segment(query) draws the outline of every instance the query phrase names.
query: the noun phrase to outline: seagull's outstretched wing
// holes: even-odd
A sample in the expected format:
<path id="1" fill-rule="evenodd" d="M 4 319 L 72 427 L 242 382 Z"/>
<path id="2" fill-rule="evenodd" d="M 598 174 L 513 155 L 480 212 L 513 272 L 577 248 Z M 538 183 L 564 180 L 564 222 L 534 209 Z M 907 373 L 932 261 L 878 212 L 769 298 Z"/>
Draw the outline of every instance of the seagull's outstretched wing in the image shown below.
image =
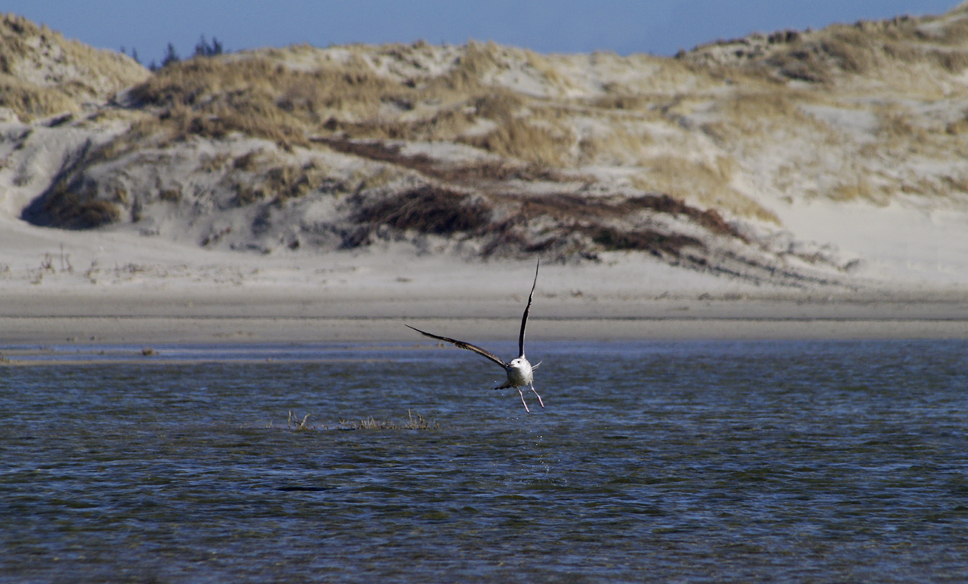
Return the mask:
<path id="1" fill-rule="evenodd" d="M 459 348 L 469 350 L 481 355 L 505 368 L 509 366 L 508 364 L 495 355 L 486 350 L 469 343 L 445 337 L 435 335 L 415 328 L 409 325 L 404 325 L 413 330 L 431 338 L 453 344 Z"/>
<path id="2" fill-rule="evenodd" d="M 540 267 L 540 261 L 539 259 L 536 269 L 534 282 L 529 296 L 527 305 L 523 314 L 519 337 L 519 358 L 524 357 L 525 353 L 524 347 L 525 341 L 525 332 L 530 309 L 537 280 L 538 270 Z"/>

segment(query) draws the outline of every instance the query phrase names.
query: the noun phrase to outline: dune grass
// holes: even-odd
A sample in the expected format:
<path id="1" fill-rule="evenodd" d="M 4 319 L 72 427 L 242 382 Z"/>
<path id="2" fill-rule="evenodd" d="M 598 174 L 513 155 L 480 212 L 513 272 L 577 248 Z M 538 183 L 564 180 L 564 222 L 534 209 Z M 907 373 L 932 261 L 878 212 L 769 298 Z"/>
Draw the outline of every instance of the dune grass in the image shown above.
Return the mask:
<path id="1" fill-rule="evenodd" d="M 450 235 L 460 232 L 473 232 L 485 227 L 490 221 L 491 207 L 482 198 L 430 185 L 426 185 L 416 189 L 366 203 L 359 209 L 354 218 L 355 222 L 361 225 L 366 232 L 358 235 L 365 238 L 377 226 L 384 225 L 400 230 L 412 229 L 424 233 L 439 235 Z"/>
<path id="2" fill-rule="evenodd" d="M 129 58 L 116 52 L 96 49 L 76 41 L 65 39 L 60 33 L 13 14 L 2 14 L 0 18 L 0 107 L 10 108 L 24 122 L 65 112 L 79 112 L 84 101 L 107 99 L 115 92 L 146 79 L 149 75 L 148 71 Z"/>
<path id="3" fill-rule="evenodd" d="M 642 160 L 643 171 L 632 177 L 632 182 L 636 187 L 645 191 L 667 193 L 679 199 L 691 199 L 710 209 L 718 209 L 736 216 L 752 218 L 776 224 L 781 223 L 775 214 L 730 185 L 736 164 L 730 158 L 720 157 L 713 163 L 695 162 L 677 156 L 663 155 Z"/>

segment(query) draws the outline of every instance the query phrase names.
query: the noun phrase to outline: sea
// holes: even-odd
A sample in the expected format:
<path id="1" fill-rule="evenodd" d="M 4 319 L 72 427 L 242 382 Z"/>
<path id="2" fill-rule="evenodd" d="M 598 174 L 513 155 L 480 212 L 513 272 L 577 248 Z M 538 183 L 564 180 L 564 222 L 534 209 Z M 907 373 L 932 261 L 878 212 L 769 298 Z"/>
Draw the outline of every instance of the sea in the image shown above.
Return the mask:
<path id="1" fill-rule="evenodd" d="M 501 368 L 471 352 L 425 343 L 348 344 L 82 345 L 0 348 L 0 582 L 684 582 L 968 582 L 968 342 L 961 340 L 820 341 L 530 342 L 528 352 L 545 408 L 526 389 L 527 413 L 516 390 L 493 390 L 505 380 Z M 511 342 L 481 345 L 509 359 L 517 352 Z"/>

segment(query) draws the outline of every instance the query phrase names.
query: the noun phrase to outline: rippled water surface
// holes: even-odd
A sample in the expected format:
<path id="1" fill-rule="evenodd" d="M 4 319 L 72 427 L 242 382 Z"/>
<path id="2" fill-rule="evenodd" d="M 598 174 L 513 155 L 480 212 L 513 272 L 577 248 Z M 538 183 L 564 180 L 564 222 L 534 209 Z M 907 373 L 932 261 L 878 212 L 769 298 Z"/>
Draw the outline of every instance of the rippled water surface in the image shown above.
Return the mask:
<path id="1" fill-rule="evenodd" d="M 12 362 L 0 368 L 0 580 L 13 582 L 106 581 L 210 582 L 279 580 L 306 581 L 847 582 L 968 582 L 968 343 L 964 342 L 533 343 L 528 356 L 544 362 L 535 374 L 547 407 L 526 415 L 514 390 L 493 391 L 504 372 L 472 353 L 429 346 L 170 346 L 143 357 L 139 347 L 58 348 L 22 356 L 12 347 L 0 349 Z M 515 346 L 497 343 L 487 347 L 508 356 Z"/>

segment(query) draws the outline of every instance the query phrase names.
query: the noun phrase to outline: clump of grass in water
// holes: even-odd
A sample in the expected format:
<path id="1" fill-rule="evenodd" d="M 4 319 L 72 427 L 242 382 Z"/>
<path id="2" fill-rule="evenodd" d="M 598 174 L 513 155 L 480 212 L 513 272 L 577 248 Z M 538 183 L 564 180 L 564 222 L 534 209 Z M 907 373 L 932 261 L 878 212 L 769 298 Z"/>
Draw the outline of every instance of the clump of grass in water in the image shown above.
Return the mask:
<path id="1" fill-rule="evenodd" d="M 408 409 L 408 413 L 409 421 L 404 424 L 404 428 L 416 430 L 439 430 L 439 424 L 435 421 L 427 421 L 420 415 L 418 413 L 415 420 L 410 409 Z"/>
<path id="2" fill-rule="evenodd" d="M 340 420 L 339 424 L 341 429 L 352 430 L 383 430 L 387 429 L 394 430 L 400 429 L 415 430 L 439 430 L 439 424 L 434 421 L 428 421 L 419 414 L 415 414 L 408 408 L 408 421 L 401 425 L 389 420 L 378 420 L 372 417 L 355 422 L 355 421 Z"/>
<path id="3" fill-rule="evenodd" d="M 378 420 L 372 416 L 358 421 L 340 420 L 337 428 L 343 430 L 439 430 L 439 424 L 435 421 L 426 419 L 422 416 L 408 409 L 408 420 L 401 424 L 390 420 Z M 303 431 L 323 429 L 330 429 L 327 425 L 311 426 L 307 424 L 310 414 L 306 414 L 301 418 L 289 409 L 286 429 L 290 431 Z M 272 422 L 266 424 L 267 429 L 272 427 Z"/>
<path id="4" fill-rule="evenodd" d="M 371 416 L 369 418 L 361 420 L 359 422 L 340 420 L 340 427 L 344 429 L 359 430 L 396 429 L 399 427 L 391 421 L 387 420 L 377 420 Z"/>
<path id="5" fill-rule="evenodd" d="M 297 431 L 312 429 L 306 426 L 307 420 L 310 414 L 305 414 L 300 422 L 298 415 L 294 414 L 292 410 L 289 410 L 288 414 L 287 429 Z"/>

